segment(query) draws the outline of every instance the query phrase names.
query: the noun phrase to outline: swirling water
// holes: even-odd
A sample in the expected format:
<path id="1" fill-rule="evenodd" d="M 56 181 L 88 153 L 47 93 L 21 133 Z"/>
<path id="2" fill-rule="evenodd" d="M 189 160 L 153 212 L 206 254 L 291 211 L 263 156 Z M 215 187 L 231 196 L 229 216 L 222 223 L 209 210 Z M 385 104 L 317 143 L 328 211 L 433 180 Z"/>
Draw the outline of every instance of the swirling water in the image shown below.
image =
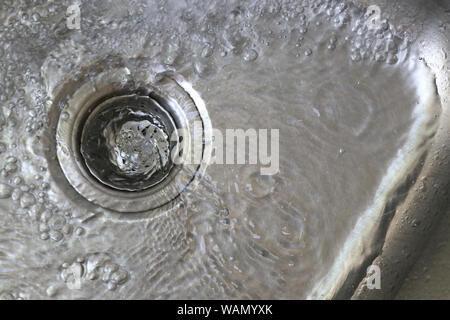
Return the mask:
<path id="1" fill-rule="evenodd" d="M 327 298 L 352 264 L 370 254 L 370 245 L 354 254 L 355 243 L 364 242 L 364 231 L 375 225 L 403 176 L 413 168 L 430 140 L 440 111 L 433 77 L 409 46 L 414 38 L 386 20 L 378 30 L 367 30 L 365 9 L 350 2 L 328 1 L 78 1 L 81 15 L 80 30 L 67 29 L 66 10 L 72 1 L 6 1 L 0 3 L 0 222 L 0 292 L 4 298 L 156 298 Z M 102 209 L 87 205 L 58 184 L 45 155 L 54 143 L 48 109 L 55 99 L 53 92 L 58 85 L 89 79 L 106 70 L 126 67 L 132 78 L 149 71 L 156 79 L 159 74 L 169 71 L 182 75 L 204 99 L 214 129 L 280 129 L 280 171 L 274 176 L 262 176 L 257 165 L 210 165 L 196 189 L 186 191 L 178 208 L 152 218 L 114 219 Z"/>

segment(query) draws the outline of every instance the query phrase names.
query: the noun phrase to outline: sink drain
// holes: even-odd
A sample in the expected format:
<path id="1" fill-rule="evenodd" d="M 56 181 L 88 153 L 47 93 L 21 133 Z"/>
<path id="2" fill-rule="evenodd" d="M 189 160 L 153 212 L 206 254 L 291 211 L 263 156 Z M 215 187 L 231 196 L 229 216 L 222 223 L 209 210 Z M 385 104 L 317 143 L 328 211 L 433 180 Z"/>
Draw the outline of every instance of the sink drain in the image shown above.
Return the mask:
<path id="1" fill-rule="evenodd" d="M 57 147 L 56 152 L 59 163 L 65 177 L 72 187 L 87 200 L 104 208 L 120 212 L 142 212 L 174 204 L 181 194 L 206 167 L 210 153 L 211 125 L 204 104 L 196 92 L 182 80 L 167 76 L 152 84 L 135 88 L 128 86 L 102 75 L 95 83 L 86 83 L 76 90 L 59 116 L 56 132 Z M 193 146 L 201 146 L 201 162 L 192 162 L 198 152 Z"/>
<path id="2" fill-rule="evenodd" d="M 177 127 L 169 112 L 155 100 L 148 96 L 129 95 L 109 99 L 98 106 L 89 116 L 82 131 L 80 150 L 86 165 L 91 173 L 102 183 L 108 186 L 119 190 L 132 191 L 144 190 L 161 182 L 169 173 L 173 166 L 171 152 L 178 140 Z"/>

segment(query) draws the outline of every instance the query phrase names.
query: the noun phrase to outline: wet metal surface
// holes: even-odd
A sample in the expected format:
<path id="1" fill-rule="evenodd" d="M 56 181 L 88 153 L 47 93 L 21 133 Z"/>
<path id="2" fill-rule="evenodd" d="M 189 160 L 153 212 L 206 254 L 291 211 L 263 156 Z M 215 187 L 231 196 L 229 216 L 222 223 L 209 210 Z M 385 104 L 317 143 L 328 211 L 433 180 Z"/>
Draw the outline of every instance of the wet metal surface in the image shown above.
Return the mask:
<path id="1" fill-rule="evenodd" d="M 446 1 L 345 1 L 323 0 L 287 1 L 84 1 L 34 2 L 5 0 L 0 3 L 0 275 L 0 297 L 16 299 L 156 299 L 179 298 L 216 299 L 391 298 L 396 292 L 449 201 L 449 81 L 449 48 L 450 8 Z M 228 148 L 216 148 L 218 143 L 238 140 L 230 130 L 240 130 L 272 144 L 256 161 L 226 158 Z M 381 288 L 368 289 L 366 269 L 376 265 L 381 273 Z M 166 154 L 179 144 L 180 163 L 172 163 Z M 169 139 L 175 128 L 188 129 L 183 139 Z"/>

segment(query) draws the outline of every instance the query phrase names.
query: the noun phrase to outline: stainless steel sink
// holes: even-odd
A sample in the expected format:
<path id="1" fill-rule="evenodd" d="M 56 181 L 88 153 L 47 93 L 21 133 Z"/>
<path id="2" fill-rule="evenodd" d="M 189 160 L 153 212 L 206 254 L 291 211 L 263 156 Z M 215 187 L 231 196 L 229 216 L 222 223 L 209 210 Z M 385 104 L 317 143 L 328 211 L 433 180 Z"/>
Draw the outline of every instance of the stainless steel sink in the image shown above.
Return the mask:
<path id="1" fill-rule="evenodd" d="M 449 95 L 449 65 L 448 54 L 449 38 L 448 34 L 450 5 L 447 1 L 395 1 L 386 4 L 392 14 L 392 21 L 411 21 L 406 24 L 407 29 L 417 33 L 417 38 L 412 45 L 418 52 L 419 57 L 433 72 L 435 79 L 435 90 L 439 94 L 441 105 L 439 126 L 434 135 L 432 144 L 422 157 L 420 167 L 415 175 L 408 177 L 413 183 L 412 189 L 401 190 L 399 196 L 404 197 L 403 202 L 395 209 L 395 213 L 391 220 L 386 223 L 385 227 L 386 233 L 384 243 L 379 249 L 372 263 L 380 266 L 383 273 L 381 290 L 367 290 L 361 281 L 352 298 L 373 299 L 388 299 L 393 298 L 433 231 L 442 216 L 448 212 L 449 198 L 449 164 L 448 160 L 449 144 L 449 128 L 450 120 L 448 115 Z"/>
<path id="2" fill-rule="evenodd" d="M 443 0 L 402 0 L 206 1 L 200 0 L 58 1 L 3 1 L 0 5 L 0 298 L 15 299 L 393 299 L 450 202 L 450 58 L 450 2 Z"/>

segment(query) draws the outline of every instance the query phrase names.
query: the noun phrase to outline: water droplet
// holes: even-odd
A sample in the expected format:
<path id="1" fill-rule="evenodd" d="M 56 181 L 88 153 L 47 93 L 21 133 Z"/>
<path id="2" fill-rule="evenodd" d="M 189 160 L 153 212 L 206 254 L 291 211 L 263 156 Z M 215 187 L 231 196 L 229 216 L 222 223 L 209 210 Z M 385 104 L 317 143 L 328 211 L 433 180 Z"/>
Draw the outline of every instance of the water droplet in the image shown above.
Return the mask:
<path id="1" fill-rule="evenodd" d="M 67 120 L 71 117 L 70 116 L 68 112 L 62 112 L 61 115 L 61 119 L 63 120 Z"/>
<path id="2" fill-rule="evenodd" d="M 55 230 L 51 230 L 49 233 L 49 235 L 51 239 L 52 240 L 56 242 L 57 242 L 63 239 L 63 234 L 60 232 Z"/>
<path id="3" fill-rule="evenodd" d="M 43 240 L 48 240 L 49 238 L 49 234 L 45 232 L 44 232 L 40 234 L 40 239 Z"/>
<path id="4" fill-rule="evenodd" d="M 65 218 L 61 216 L 53 216 L 49 221 L 49 225 L 51 229 L 56 230 L 61 230 L 66 223 Z"/>
<path id="5" fill-rule="evenodd" d="M 8 198 L 12 195 L 13 189 L 13 188 L 5 184 L 1 183 L 0 184 L 0 199 L 3 199 Z"/>
<path id="6" fill-rule="evenodd" d="M 78 237 L 79 236 L 83 235 L 85 231 L 84 228 L 80 227 L 78 227 L 75 229 L 75 233 Z"/>
<path id="7" fill-rule="evenodd" d="M 250 49 L 245 51 L 243 56 L 244 60 L 250 62 L 248 61 L 253 61 L 257 59 L 258 55 L 258 54 L 254 49 Z"/>
<path id="8" fill-rule="evenodd" d="M 20 199 L 20 206 L 23 208 L 27 208 L 34 204 L 35 204 L 35 198 L 32 194 L 28 193 L 24 193 Z"/>
<path id="9" fill-rule="evenodd" d="M 57 294 L 58 290 L 57 286 L 52 285 L 48 287 L 46 291 L 47 296 L 52 297 L 53 297 Z"/>
<path id="10" fill-rule="evenodd" d="M 14 201 L 18 201 L 20 198 L 22 194 L 22 191 L 19 189 L 14 189 L 13 193 L 12 191 L 11 199 Z"/>
<path id="11" fill-rule="evenodd" d="M 213 55 L 214 49 L 212 45 L 208 43 L 208 44 L 205 45 L 202 50 L 201 55 L 203 58 L 207 58 Z"/>
<path id="12" fill-rule="evenodd" d="M 16 186 L 20 185 L 22 182 L 22 178 L 18 176 L 16 176 L 15 178 L 14 176 L 13 182 Z"/>

